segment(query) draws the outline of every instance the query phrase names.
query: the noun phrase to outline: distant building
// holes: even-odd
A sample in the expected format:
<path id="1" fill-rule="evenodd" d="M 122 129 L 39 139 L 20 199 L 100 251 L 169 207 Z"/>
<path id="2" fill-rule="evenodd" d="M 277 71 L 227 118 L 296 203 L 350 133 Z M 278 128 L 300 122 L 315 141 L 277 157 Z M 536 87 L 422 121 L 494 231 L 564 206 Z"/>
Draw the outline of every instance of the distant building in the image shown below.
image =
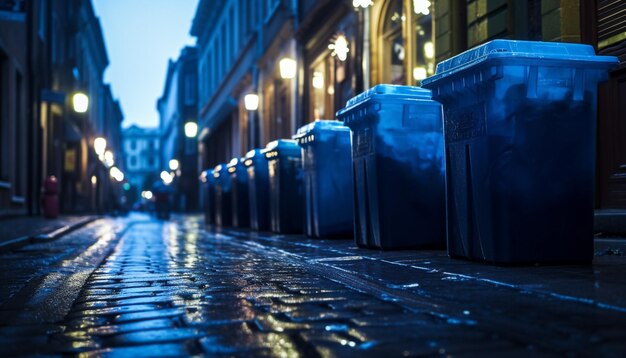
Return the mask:
<path id="1" fill-rule="evenodd" d="M 199 203 L 198 196 L 199 186 L 198 175 L 198 148 L 196 134 L 189 138 L 185 132 L 185 126 L 197 126 L 197 74 L 198 70 L 197 57 L 197 51 L 195 47 L 184 47 L 176 61 L 169 61 L 163 93 L 157 103 L 157 109 L 159 113 L 161 137 L 162 142 L 161 151 L 163 170 L 173 170 L 175 177 L 172 186 L 174 190 L 174 209 L 184 211 L 196 211 Z M 179 167 L 175 170 L 169 168 L 169 160 L 177 160 Z"/>
<path id="2" fill-rule="evenodd" d="M 124 155 L 126 180 L 131 184 L 132 191 L 135 195 L 130 195 L 129 200 L 134 201 L 139 199 L 139 192 L 151 189 L 154 182 L 159 179 L 159 173 L 162 167 L 160 157 L 160 132 L 158 128 L 142 128 L 134 124 L 123 130 L 123 147 Z"/>

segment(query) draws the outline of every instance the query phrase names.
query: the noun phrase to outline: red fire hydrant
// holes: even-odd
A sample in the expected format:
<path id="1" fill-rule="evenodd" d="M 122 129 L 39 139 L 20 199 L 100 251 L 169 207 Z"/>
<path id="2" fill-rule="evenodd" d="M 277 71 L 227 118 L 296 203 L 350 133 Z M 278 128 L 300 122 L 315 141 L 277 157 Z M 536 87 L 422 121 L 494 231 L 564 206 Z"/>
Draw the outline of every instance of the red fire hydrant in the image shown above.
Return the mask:
<path id="1" fill-rule="evenodd" d="M 49 218 L 56 218 L 59 214 L 59 200 L 58 195 L 59 193 L 57 180 L 55 176 L 49 176 L 44 180 L 43 187 L 42 205 L 43 213 L 44 217 Z"/>

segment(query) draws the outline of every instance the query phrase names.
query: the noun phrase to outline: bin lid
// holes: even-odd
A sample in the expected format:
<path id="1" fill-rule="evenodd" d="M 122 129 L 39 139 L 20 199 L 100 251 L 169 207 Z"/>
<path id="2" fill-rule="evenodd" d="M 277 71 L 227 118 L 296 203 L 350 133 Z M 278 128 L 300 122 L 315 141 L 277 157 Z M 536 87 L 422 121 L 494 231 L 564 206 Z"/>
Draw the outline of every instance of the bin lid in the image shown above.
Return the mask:
<path id="1" fill-rule="evenodd" d="M 226 174 L 227 172 L 227 166 L 228 165 L 225 163 L 220 164 L 216 165 L 213 171 L 213 175 L 215 178 L 219 178 L 222 174 Z"/>
<path id="2" fill-rule="evenodd" d="M 347 101 L 346 107 L 340 110 L 336 113 L 336 117 L 340 117 L 354 107 L 362 104 L 372 99 L 388 99 L 413 100 L 417 99 L 422 100 L 432 100 L 432 95 L 431 91 L 420 87 L 384 84 L 379 84 L 356 96 Z"/>
<path id="3" fill-rule="evenodd" d="M 329 129 L 340 126 L 344 126 L 342 122 L 337 120 L 315 120 L 314 122 L 306 124 L 298 129 L 296 136 L 299 135 L 305 134 L 314 129 Z"/>
<path id="4" fill-rule="evenodd" d="M 266 158 L 271 159 L 283 154 L 290 155 L 300 155 L 300 148 L 296 140 L 284 139 L 280 139 L 271 142 L 267 145 L 264 151 Z"/>
<path id="5" fill-rule="evenodd" d="M 241 159 L 246 167 L 250 167 L 254 165 L 256 160 L 261 158 L 265 159 L 264 153 L 265 149 L 261 148 L 257 148 L 247 152 L 244 158 Z"/>
<path id="6" fill-rule="evenodd" d="M 356 96 L 347 101 L 346 107 L 350 107 L 361 103 L 371 98 L 383 98 L 387 96 L 397 96 L 415 99 L 415 98 L 422 99 L 432 99 L 431 91 L 419 87 L 398 85 L 383 84 L 379 84 Z"/>
<path id="7" fill-rule="evenodd" d="M 597 56 L 592 46 L 584 44 L 509 40 L 500 39 L 488 42 L 437 64 L 435 75 L 421 81 L 422 86 L 426 87 L 436 81 L 490 60 L 536 60 L 544 64 L 548 61 L 566 66 L 570 64 L 604 66 L 611 68 L 618 63 L 617 58 L 612 56 Z"/>
<path id="8" fill-rule="evenodd" d="M 292 138 L 297 141 L 300 145 L 308 143 L 314 141 L 314 133 L 321 131 L 349 131 L 349 128 L 344 125 L 342 121 L 334 120 L 316 120 L 313 122 L 305 125 L 299 128 L 296 133 Z"/>
<path id="9" fill-rule="evenodd" d="M 243 166 L 244 159 L 242 158 L 232 158 L 230 162 L 227 164 L 228 172 L 230 173 L 234 173 L 237 169 L 237 167 L 242 168 Z"/>
<path id="10" fill-rule="evenodd" d="M 212 169 L 203 170 L 200 176 L 199 179 L 202 183 L 213 182 L 214 182 L 214 174 L 213 176 L 214 170 Z"/>

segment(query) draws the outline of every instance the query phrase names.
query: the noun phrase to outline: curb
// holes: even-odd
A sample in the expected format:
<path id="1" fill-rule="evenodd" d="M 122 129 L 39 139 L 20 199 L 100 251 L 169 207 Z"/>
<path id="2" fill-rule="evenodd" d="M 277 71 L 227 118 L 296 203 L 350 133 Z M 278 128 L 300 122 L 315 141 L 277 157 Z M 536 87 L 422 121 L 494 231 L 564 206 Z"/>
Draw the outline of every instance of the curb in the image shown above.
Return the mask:
<path id="1" fill-rule="evenodd" d="M 596 210 L 594 214 L 594 231 L 603 233 L 608 234 L 613 234 L 622 235 L 626 234 L 626 210 L 608 210 Z"/>
<path id="2" fill-rule="evenodd" d="M 71 224 L 63 226 L 53 231 L 32 236 L 23 236 L 6 242 L 0 243 L 0 253 L 11 251 L 30 244 L 53 241 L 100 218 L 97 216 L 91 216 Z"/>

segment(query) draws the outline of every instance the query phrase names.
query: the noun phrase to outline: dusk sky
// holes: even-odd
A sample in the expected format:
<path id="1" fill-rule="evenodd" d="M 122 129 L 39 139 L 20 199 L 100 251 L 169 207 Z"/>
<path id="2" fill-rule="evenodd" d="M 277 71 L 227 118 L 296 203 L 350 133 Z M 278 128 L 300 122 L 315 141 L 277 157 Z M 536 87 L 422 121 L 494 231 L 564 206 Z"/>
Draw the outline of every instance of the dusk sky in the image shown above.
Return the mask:
<path id="1" fill-rule="evenodd" d="M 120 100 L 125 118 L 123 124 L 126 127 L 132 124 L 143 126 L 158 126 L 158 113 L 156 109 L 156 102 L 163 90 L 168 60 L 177 58 L 183 46 L 195 44 L 195 39 L 189 35 L 192 20 L 198 0 L 93 0 L 95 10 L 103 28 L 110 64 L 105 73 L 105 81 L 111 83 L 114 96 Z"/>

